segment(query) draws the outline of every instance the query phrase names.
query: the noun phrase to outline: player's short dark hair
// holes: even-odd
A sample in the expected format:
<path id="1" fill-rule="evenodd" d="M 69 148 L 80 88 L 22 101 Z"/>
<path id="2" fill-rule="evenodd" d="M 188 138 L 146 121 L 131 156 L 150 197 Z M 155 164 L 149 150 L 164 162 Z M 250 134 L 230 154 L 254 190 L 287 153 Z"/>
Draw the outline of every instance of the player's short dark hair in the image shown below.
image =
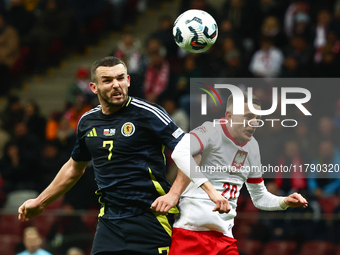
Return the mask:
<path id="1" fill-rule="evenodd" d="M 232 109 L 233 105 L 233 94 L 232 94 L 228 97 L 226 110 L 228 111 L 228 109 Z M 252 97 L 252 101 L 253 105 L 257 105 L 261 107 L 261 102 L 259 98 L 253 94 Z M 247 103 L 248 101 L 248 93 L 246 91 L 242 91 L 242 92 L 244 95 L 244 103 Z"/>
<path id="2" fill-rule="evenodd" d="M 119 64 L 122 64 L 127 70 L 126 64 L 120 59 L 116 57 L 110 56 L 97 60 L 98 61 L 94 62 L 91 68 L 91 82 L 97 83 L 95 82 L 99 81 L 97 79 L 96 72 L 97 68 L 101 66 L 110 67 L 115 66 Z"/>

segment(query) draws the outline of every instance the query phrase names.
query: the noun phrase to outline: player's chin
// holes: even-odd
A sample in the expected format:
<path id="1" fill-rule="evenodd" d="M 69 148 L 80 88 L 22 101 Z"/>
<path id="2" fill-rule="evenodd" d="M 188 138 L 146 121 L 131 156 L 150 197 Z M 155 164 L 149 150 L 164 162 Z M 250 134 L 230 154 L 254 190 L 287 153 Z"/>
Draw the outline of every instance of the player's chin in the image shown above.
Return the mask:
<path id="1" fill-rule="evenodd" d="M 249 142 L 251 140 L 252 136 L 253 135 L 246 134 L 244 137 L 244 141 Z"/>
<path id="2" fill-rule="evenodd" d="M 126 101 L 125 98 L 120 98 L 118 99 L 113 99 L 111 100 L 111 104 L 115 106 L 122 106 L 125 102 Z"/>

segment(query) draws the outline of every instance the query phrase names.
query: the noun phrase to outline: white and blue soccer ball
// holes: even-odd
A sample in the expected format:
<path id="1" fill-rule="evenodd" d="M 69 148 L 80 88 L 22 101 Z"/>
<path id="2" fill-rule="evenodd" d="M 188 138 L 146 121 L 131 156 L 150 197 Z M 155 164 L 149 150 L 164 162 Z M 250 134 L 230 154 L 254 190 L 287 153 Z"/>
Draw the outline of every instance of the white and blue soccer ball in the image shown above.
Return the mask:
<path id="1" fill-rule="evenodd" d="M 174 39 L 177 45 L 184 50 L 188 52 L 195 53 L 200 53 L 208 50 L 216 41 L 218 34 L 218 29 L 217 24 L 213 17 L 208 13 L 202 10 L 191 9 L 185 12 L 178 16 L 178 17 L 174 23 L 173 29 L 173 33 Z"/>

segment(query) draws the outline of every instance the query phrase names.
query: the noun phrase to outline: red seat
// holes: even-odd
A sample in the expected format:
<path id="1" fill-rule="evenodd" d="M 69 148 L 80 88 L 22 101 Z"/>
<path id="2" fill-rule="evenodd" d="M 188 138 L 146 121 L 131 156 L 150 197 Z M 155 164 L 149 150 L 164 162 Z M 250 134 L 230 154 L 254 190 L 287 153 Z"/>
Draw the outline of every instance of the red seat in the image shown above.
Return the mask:
<path id="1" fill-rule="evenodd" d="M 17 215 L 2 215 L 0 219 L 0 234 L 7 235 L 13 235 L 17 236 L 21 238 L 23 236 L 23 232 L 24 228 L 28 225 L 27 222 L 20 222 Z"/>
<path id="2" fill-rule="evenodd" d="M 338 245 L 336 246 L 335 255 L 340 255 L 340 245 Z"/>
<path id="3" fill-rule="evenodd" d="M 1 255 L 15 255 L 15 247 L 21 242 L 22 238 L 18 236 L 16 236 L 3 234 L 1 235 L 0 236 L 0 245 Z"/>
<path id="4" fill-rule="evenodd" d="M 241 240 L 237 240 L 237 246 L 240 253 L 243 253 L 249 255 L 259 255 L 262 245 L 261 241 L 242 239 Z"/>
<path id="5" fill-rule="evenodd" d="M 235 238 L 235 239 L 239 240 L 243 239 L 247 239 L 249 234 L 251 231 L 251 226 L 249 222 L 242 220 L 237 220 L 239 221 L 235 221 L 235 224 L 233 230 L 233 234 Z"/>
<path id="6" fill-rule="evenodd" d="M 37 228 L 41 236 L 45 238 L 48 234 L 50 231 L 51 227 L 56 219 L 57 218 L 55 215 L 47 213 L 44 213 L 40 215 L 33 219 L 32 224 L 31 222 L 32 226 L 33 226 Z"/>
<path id="7" fill-rule="evenodd" d="M 26 63 L 27 59 L 30 54 L 31 50 L 28 46 L 21 46 L 20 49 L 20 55 L 19 57 L 11 67 L 10 70 L 10 74 L 13 75 L 23 74 L 26 70 Z"/>
<path id="8" fill-rule="evenodd" d="M 303 244 L 301 249 L 299 255 L 334 255 L 335 251 L 335 247 L 333 243 L 322 241 L 308 241 L 310 242 L 306 242 Z"/>
<path id="9" fill-rule="evenodd" d="M 272 254 L 279 255 L 290 255 L 295 253 L 297 247 L 297 243 L 293 241 L 272 241 L 266 244 L 265 245 L 263 251 L 261 254 L 264 255 L 274 255 Z"/>
<path id="10" fill-rule="evenodd" d="M 243 202 L 242 200 L 242 205 L 239 211 L 239 212 L 256 213 L 260 210 L 256 208 L 253 203 L 250 197 L 247 198 L 244 198 Z"/>
<path id="11" fill-rule="evenodd" d="M 64 195 L 60 197 L 48 206 L 47 205 L 46 210 L 52 210 L 61 208 L 62 204 L 63 204 L 64 196 Z"/>
<path id="12" fill-rule="evenodd" d="M 335 209 L 338 204 L 338 199 L 334 196 L 329 197 L 319 198 L 318 201 L 324 213 L 331 214 L 333 214 Z"/>
<path id="13" fill-rule="evenodd" d="M 95 233 L 97 227 L 98 221 L 98 212 L 96 209 L 95 211 L 91 210 L 89 211 L 83 215 L 82 216 L 82 220 L 86 225 L 92 233 Z"/>

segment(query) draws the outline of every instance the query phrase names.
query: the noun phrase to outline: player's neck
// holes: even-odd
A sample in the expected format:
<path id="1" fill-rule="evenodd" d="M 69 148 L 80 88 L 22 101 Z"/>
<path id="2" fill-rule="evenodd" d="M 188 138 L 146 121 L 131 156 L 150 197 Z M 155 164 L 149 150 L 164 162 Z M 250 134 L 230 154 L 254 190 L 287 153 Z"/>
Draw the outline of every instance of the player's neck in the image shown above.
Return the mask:
<path id="1" fill-rule="evenodd" d="M 240 144 L 244 143 L 245 141 L 237 136 L 237 134 L 230 125 L 226 125 L 228 131 L 232 138 Z"/>
<path id="2" fill-rule="evenodd" d="M 114 113 L 121 109 L 124 106 L 118 106 L 112 107 L 114 106 L 108 107 L 104 107 L 106 106 L 102 105 L 102 113 L 106 115 L 109 115 Z"/>

